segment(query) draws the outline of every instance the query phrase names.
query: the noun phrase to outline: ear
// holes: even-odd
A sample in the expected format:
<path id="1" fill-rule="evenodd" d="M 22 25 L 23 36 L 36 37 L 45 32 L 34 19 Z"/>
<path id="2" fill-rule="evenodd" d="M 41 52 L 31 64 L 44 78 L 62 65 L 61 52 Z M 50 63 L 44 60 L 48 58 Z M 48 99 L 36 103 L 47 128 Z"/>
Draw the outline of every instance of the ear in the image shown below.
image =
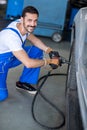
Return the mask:
<path id="1" fill-rule="evenodd" d="M 23 17 L 19 18 L 21 19 L 21 22 L 23 22 Z"/>

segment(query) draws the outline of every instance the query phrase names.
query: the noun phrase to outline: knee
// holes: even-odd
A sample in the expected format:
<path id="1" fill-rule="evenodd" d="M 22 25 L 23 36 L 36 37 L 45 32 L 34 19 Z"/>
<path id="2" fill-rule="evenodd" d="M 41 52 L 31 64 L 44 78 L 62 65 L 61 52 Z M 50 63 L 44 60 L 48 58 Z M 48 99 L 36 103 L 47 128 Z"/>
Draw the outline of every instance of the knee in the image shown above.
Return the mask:
<path id="1" fill-rule="evenodd" d="M 3 101 L 8 98 L 8 91 L 6 90 L 0 90 L 0 102 Z"/>
<path id="2" fill-rule="evenodd" d="M 33 46 L 32 46 L 31 50 L 29 52 L 29 56 L 32 58 L 40 58 L 40 60 L 43 56 L 43 51 L 37 47 Z"/>
<path id="3" fill-rule="evenodd" d="M 39 48 L 35 46 L 32 46 L 33 51 L 37 53 L 42 53 L 43 51 Z"/>

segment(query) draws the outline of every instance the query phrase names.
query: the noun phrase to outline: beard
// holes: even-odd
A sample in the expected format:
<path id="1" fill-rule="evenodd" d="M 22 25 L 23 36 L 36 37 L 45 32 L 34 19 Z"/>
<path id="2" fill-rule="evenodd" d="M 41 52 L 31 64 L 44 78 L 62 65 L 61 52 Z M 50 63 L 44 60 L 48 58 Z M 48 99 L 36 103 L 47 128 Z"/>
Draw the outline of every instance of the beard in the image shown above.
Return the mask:
<path id="1" fill-rule="evenodd" d="M 29 33 L 32 33 L 34 30 L 36 26 L 27 25 L 26 27 L 24 22 L 23 25 L 23 26 L 25 30 Z"/>

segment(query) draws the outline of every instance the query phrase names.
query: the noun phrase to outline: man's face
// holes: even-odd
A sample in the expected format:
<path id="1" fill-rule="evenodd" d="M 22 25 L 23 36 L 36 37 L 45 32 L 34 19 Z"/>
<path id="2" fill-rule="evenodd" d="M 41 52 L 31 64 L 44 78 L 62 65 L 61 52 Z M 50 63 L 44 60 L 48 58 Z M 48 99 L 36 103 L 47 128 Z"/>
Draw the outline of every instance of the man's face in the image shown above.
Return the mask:
<path id="1" fill-rule="evenodd" d="M 23 25 L 24 28 L 27 32 L 32 33 L 37 25 L 37 22 L 38 18 L 37 14 L 26 13 L 26 15 L 23 19 L 22 17 Z"/>

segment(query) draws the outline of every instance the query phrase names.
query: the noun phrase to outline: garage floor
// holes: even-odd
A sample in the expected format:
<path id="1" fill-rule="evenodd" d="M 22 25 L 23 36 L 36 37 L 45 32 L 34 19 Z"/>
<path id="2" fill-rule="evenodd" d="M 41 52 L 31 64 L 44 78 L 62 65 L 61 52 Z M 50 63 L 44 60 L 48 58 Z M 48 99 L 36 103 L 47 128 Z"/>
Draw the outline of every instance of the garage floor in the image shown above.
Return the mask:
<path id="1" fill-rule="evenodd" d="M 9 96 L 8 99 L 3 102 L 0 102 L 0 130 L 42 130 L 46 129 L 42 127 L 37 124 L 34 120 L 32 116 L 31 109 L 31 107 L 34 96 L 26 92 L 16 90 L 16 86 L 15 84 L 19 77 L 22 70 L 23 65 L 21 65 L 16 68 L 9 71 L 7 82 L 9 92 Z M 41 90 L 41 91 L 46 97 L 47 98 L 59 108 L 64 114 L 65 116 L 65 86 L 66 76 L 51 76 L 53 77 L 49 77 L 48 79 Z M 35 104 L 35 108 L 34 110 L 36 118 L 42 123 L 50 127 L 52 127 L 59 126 L 62 120 L 62 118 L 58 112 L 54 109 L 47 103 L 46 103 L 40 95 L 38 95 Z M 67 38 L 65 39 L 60 43 L 55 43 L 55 42 L 50 39 L 52 38 L 39 37 L 45 44 L 51 47 L 55 50 L 57 50 L 60 54 L 61 55 L 67 59 L 68 59 L 69 55 L 70 46 L 70 42 Z M 60 67 L 52 72 L 53 73 L 62 73 L 66 74 L 67 69 L 67 65 L 64 65 Z M 43 67 L 41 70 L 40 77 L 48 73 L 48 72 L 50 68 L 48 65 L 47 67 Z M 59 129 L 61 130 L 65 130 L 65 126 Z M 28 41 L 27 44 L 30 44 Z M 45 56 L 47 56 L 46 54 Z"/>

